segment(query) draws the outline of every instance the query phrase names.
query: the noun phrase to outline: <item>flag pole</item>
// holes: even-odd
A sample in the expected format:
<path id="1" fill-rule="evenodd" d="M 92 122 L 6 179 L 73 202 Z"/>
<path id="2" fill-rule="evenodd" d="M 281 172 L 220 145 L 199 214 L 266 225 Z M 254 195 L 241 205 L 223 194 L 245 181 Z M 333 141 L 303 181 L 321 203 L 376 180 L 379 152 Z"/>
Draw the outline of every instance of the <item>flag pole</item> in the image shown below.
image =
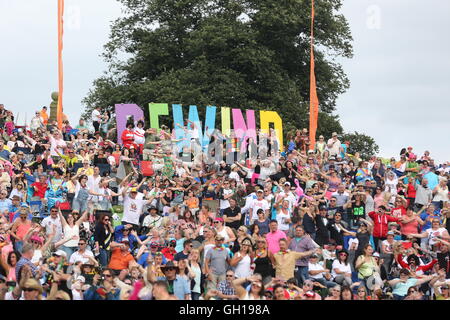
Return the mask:
<path id="1" fill-rule="evenodd" d="M 311 60 L 310 65 L 311 63 L 310 70 L 310 131 L 310 149 L 313 150 L 315 146 L 316 135 L 318 123 L 319 102 L 318 100 L 316 84 L 315 68 L 314 47 L 314 31 L 315 9 L 315 4 L 314 0 L 312 0 L 311 23 Z"/>

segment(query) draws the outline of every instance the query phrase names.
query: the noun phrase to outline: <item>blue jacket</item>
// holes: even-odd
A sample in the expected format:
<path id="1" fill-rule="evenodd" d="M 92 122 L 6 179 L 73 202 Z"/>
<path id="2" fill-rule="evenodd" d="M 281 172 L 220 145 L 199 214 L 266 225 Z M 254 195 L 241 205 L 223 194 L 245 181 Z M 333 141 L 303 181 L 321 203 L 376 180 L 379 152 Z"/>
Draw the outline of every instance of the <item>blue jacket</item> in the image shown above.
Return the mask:
<path id="1" fill-rule="evenodd" d="M 114 241 L 119 243 L 122 242 L 123 238 L 124 238 L 123 233 L 124 225 L 120 225 L 116 227 L 115 226 L 114 237 Z M 136 242 L 137 244 L 137 239 L 134 235 L 130 233 L 128 236 L 128 240 L 130 244 L 130 249 L 131 251 L 134 250 L 135 246 Z M 144 240 L 148 237 L 145 235 L 139 237 L 140 240 Z"/>

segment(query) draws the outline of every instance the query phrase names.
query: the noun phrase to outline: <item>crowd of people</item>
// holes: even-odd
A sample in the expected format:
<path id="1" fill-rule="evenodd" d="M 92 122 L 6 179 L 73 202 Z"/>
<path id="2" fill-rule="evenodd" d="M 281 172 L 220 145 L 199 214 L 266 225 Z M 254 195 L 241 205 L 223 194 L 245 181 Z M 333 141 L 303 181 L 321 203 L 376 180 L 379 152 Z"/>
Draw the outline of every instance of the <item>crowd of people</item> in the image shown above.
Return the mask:
<path id="1" fill-rule="evenodd" d="M 126 130 L 118 138 L 113 116 L 97 108 L 92 112 L 92 127 L 82 120 L 73 128 L 66 118 L 61 129 L 48 115 L 45 107 L 35 113 L 30 126 L 16 127 L 13 113 L 0 103 L 0 300 L 336 300 L 450 300 L 450 240 L 449 163 L 436 164 L 427 150 L 420 158 L 409 146 L 387 161 L 374 155 L 366 160 L 348 151 L 352 141 L 341 142 L 335 132 L 329 140 L 320 135 L 314 146 L 310 144 L 308 131 L 304 129 L 287 136 L 286 146 L 280 146 L 275 133 L 258 132 L 257 139 L 243 140 L 214 131 L 208 148 L 200 144 L 199 130 L 194 122 L 178 123 L 172 127 L 182 129 L 187 136 L 177 139 L 173 129 L 163 126 L 159 129 L 146 128 L 144 120 L 128 121 Z M 205 161 L 207 152 L 211 152 L 213 161 Z"/>

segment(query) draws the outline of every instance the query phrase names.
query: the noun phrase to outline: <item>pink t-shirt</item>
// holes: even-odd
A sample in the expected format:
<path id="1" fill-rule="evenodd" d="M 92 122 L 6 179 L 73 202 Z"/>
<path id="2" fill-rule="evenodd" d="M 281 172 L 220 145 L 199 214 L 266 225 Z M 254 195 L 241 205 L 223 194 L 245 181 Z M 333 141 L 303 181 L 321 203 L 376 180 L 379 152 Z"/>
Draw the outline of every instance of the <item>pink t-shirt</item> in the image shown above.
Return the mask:
<path id="1" fill-rule="evenodd" d="M 268 250 L 273 254 L 274 254 L 279 251 L 280 251 L 279 242 L 280 239 L 286 239 L 286 235 L 283 231 L 279 230 L 275 231 L 277 232 L 270 232 L 266 234 L 266 238 L 268 245 Z"/>

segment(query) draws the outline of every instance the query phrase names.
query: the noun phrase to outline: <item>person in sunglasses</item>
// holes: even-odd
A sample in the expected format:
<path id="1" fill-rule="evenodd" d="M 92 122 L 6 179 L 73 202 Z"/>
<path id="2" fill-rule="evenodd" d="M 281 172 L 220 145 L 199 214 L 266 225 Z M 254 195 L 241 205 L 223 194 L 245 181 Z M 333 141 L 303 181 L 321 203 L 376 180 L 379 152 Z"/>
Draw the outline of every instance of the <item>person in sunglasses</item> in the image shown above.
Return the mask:
<path id="1" fill-rule="evenodd" d="M 167 260 L 174 260 L 174 257 L 177 253 L 175 249 L 176 245 L 176 240 L 170 240 L 168 246 L 162 249 L 161 252 Z"/>
<path id="2" fill-rule="evenodd" d="M 167 281 L 168 285 L 168 293 L 175 296 L 180 300 L 190 300 L 191 295 L 190 282 L 184 278 L 179 275 L 179 270 L 178 265 L 172 261 L 168 261 L 166 265 L 160 267 L 165 277 L 157 277 L 155 272 L 152 270 L 148 271 L 149 281 L 153 284 L 160 280 Z"/>
<path id="3" fill-rule="evenodd" d="M 120 289 L 115 287 L 114 274 L 111 269 L 104 269 L 101 275 L 96 274 L 93 279 L 93 284 L 84 294 L 84 300 L 119 300 L 120 294 Z"/>

